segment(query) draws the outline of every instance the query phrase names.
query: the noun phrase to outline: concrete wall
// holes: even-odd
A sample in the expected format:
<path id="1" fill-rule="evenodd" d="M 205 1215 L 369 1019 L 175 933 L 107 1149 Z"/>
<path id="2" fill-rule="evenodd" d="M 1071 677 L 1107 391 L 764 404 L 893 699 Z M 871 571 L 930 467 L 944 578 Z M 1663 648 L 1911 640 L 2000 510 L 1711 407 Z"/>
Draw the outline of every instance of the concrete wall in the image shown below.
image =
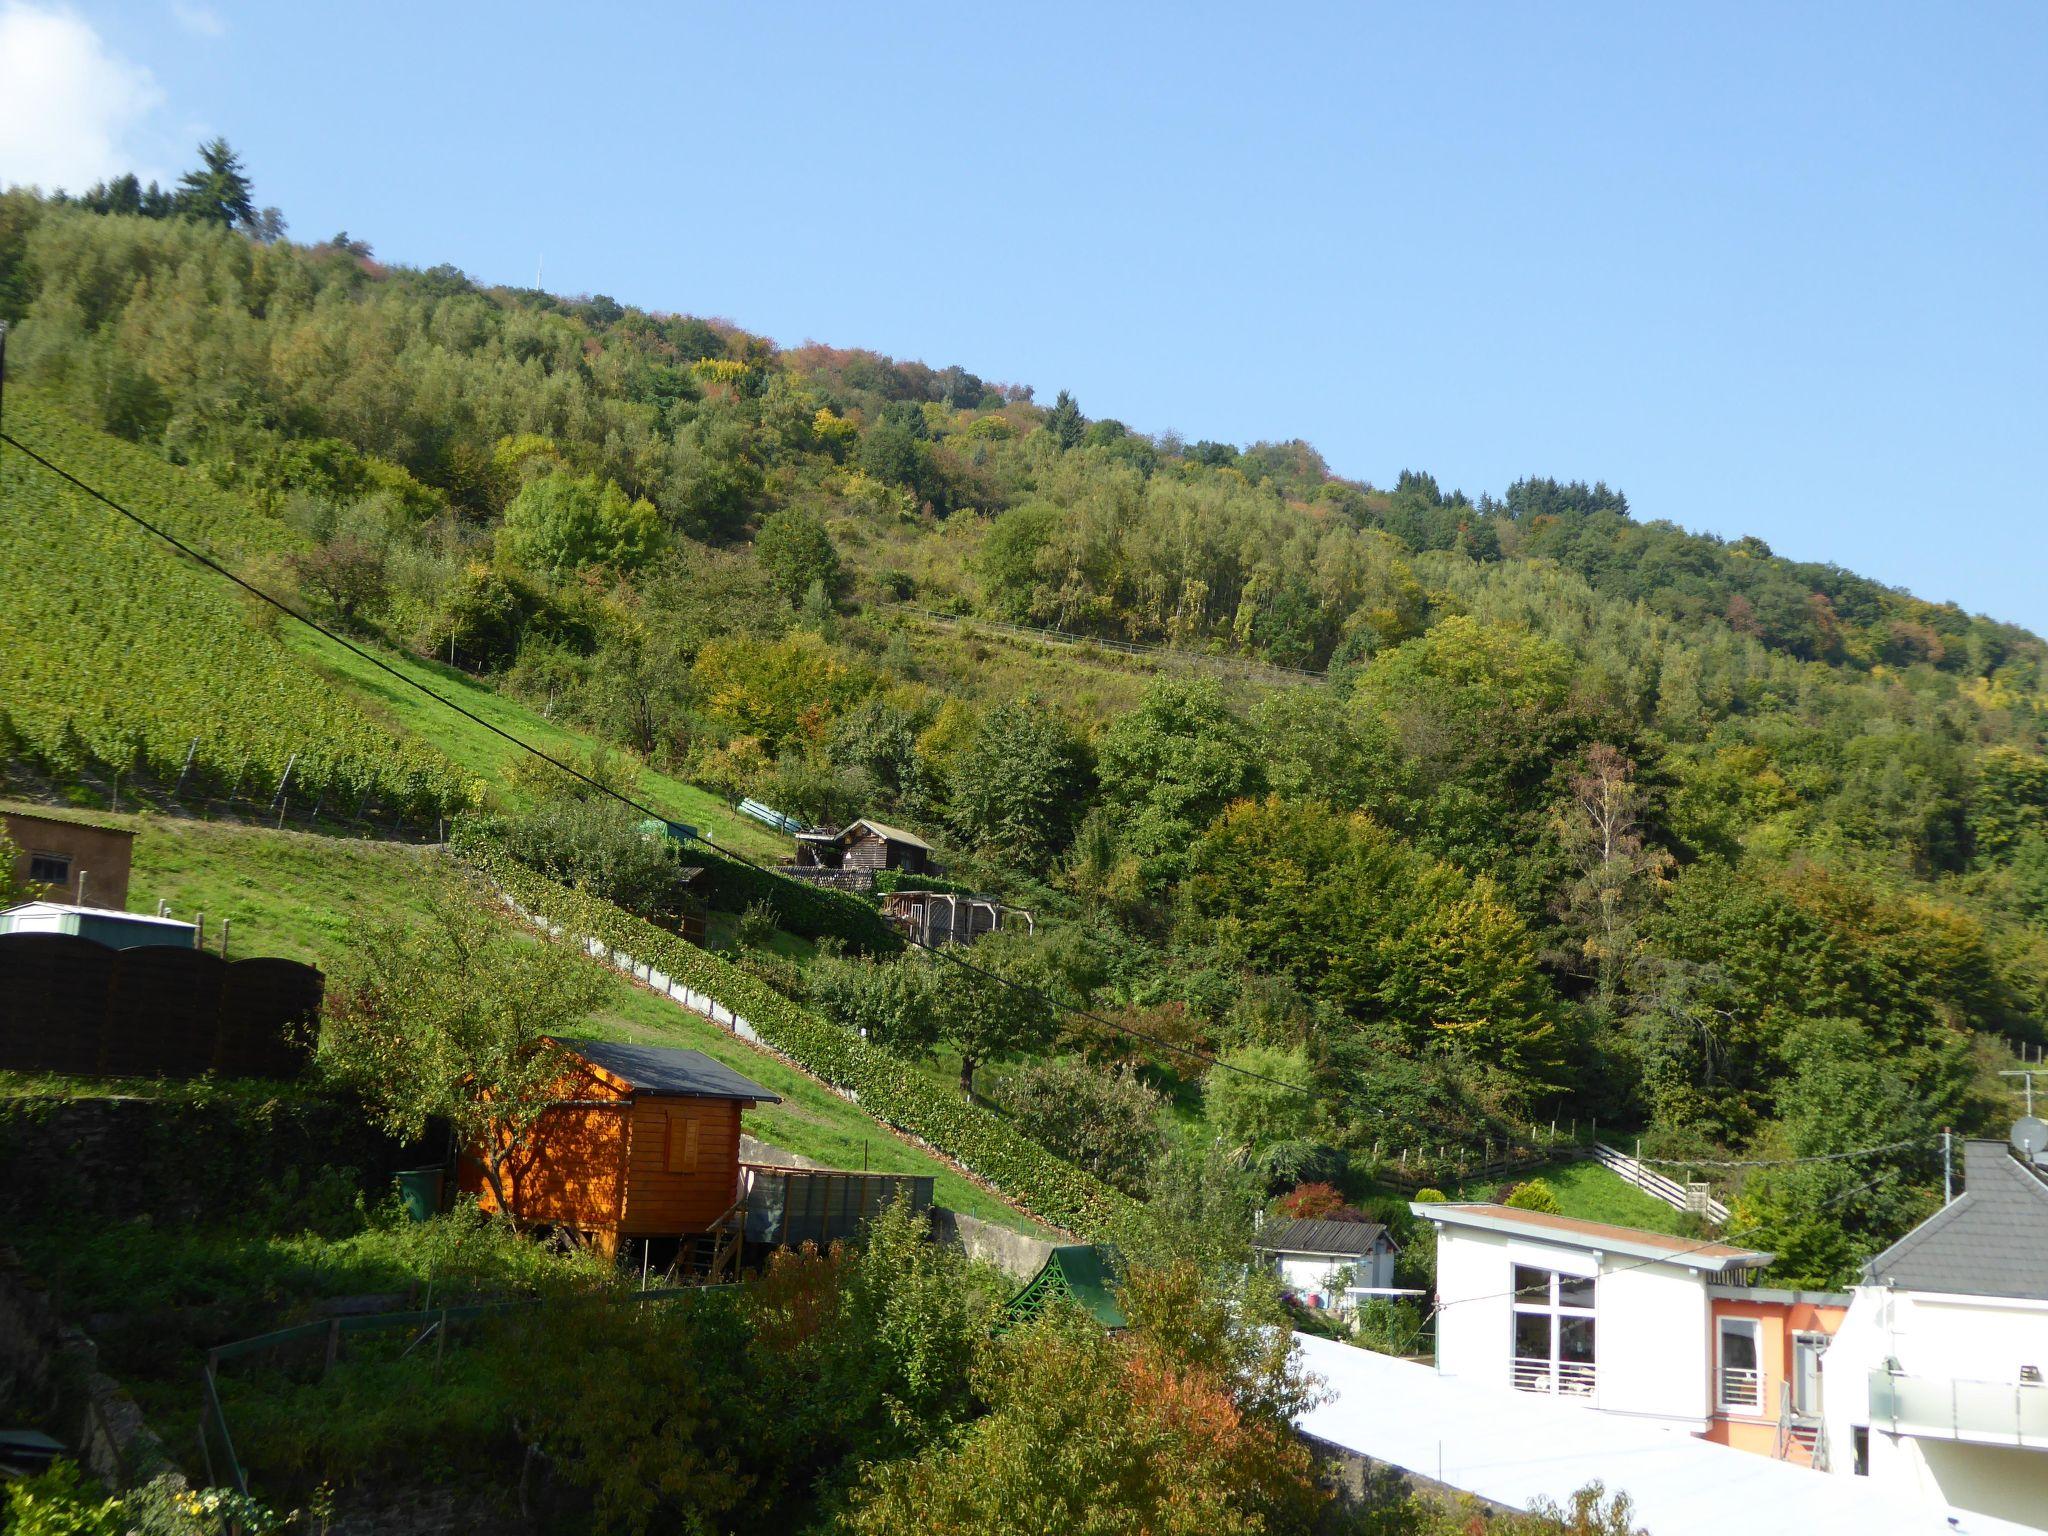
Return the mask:
<path id="1" fill-rule="evenodd" d="M 97 1349 L 81 1330 L 64 1325 L 47 1293 L 31 1282 L 11 1250 L 0 1249 L 0 1401 L 11 1414 L 30 1418 L 66 1445 L 67 1453 L 108 1483 L 128 1488 L 165 1475 L 182 1484 L 183 1476 L 135 1404 L 113 1379 L 98 1371 Z"/>
<path id="2" fill-rule="evenodd" d="M 2048 1302 L 1946 1295 L 1860 1286 L 1824 1360 L 1823 1395 L 1830 1471 L 1853 1476 L 1855 1430 L 1867 1429 L 1870 1481 L 1920 1503 L 1932 1516 L 1960 1518 L 1966 1528 L 1972 1514 L 2013 1521 L 2026 1529 L 2048 1531 L 2048 1450 L 1967 1443 L 1889 1432 L 1888 1425 L 1871 1422 L 1869 1375 L 1894 1359 L 1903 1374 L 1928 1380 L 2018 1384 L 2022 1366 L 2033 1365 L 2048 1373 Z M 2048 1392 L 2048 1386 L 2019 1389 Z"/>

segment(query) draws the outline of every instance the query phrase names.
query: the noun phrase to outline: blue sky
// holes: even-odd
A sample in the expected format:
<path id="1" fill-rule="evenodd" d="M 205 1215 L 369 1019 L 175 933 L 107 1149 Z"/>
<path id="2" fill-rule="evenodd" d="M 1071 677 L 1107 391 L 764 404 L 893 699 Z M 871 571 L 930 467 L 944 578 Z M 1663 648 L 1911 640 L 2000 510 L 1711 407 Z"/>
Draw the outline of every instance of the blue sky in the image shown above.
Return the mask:
<path id="1" fill-rule="evenodd" d="M 860 345 L 1076 395 L 1088 413 L 1219 440 L 1307 437 L 1339 472 L 1384 483 L 1412 465 L 1477 495 L 1527 473 L 1603 479 L 1626 490 L 1638 515 L 1741 535 L 2048 631 L 2040 536 L 2048 469 L 2048 6 L 1501 5 L 880 7 L 110 4 L 0 0 L 0 153 L 0 180 L 50 182 L 116 162 L 174 174 L 200 134 L 225 133 L 304 239 L 346 228 L 391 261 L 455 263 L 483 279 L 546 286 L 731 319 L 782 341 Z M 71 36 L 58 68 L 17 41 L 48 43 L 53 15 Z"/>

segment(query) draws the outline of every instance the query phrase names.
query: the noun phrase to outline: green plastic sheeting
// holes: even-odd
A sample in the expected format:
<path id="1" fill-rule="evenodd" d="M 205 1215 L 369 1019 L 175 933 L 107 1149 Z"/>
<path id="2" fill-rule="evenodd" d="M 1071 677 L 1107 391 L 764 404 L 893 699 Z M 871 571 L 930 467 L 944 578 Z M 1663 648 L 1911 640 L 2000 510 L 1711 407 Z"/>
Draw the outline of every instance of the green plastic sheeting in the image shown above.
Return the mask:
<path id="1" fill-rule="evenodd" d="M 1087 1245 L 1067 1245 L 1054 1248 L 1037 1274 L 1005 1306 L 1005 1320 L 1013 1323 L 1037 1317 L 1051 1298 L 1063 1296 L 1078 1304 L 1107 1328 L 1123 1328 L 1128 1322 L 1115 1298 L 1114 1254 L 1108 1249 Z"/>

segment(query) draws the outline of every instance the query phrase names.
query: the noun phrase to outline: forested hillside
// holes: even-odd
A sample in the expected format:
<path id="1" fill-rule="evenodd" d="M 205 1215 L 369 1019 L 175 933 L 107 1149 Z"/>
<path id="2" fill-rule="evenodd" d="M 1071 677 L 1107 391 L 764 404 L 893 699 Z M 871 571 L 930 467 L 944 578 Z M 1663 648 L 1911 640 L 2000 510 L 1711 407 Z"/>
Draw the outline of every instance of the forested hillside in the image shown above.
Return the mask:
<path id="1" fill-rule="evenodd" d="M 827 347 L 780 348 L 731 324 L 382 265 L 362 240 L 291 244 L 260 220 L 174 216 L 113 186 L 76 201 L 0 195 L 0 318 L 10 320 L 8 408 L 50 411 L 49 455 L 90 482 L 106 458 L 60 420 L 118 436 L 210 486 L 162 515 L 233 556 L 250 578 L 345 630 L 454 663 L 651 768 L 818 823 L 878 814 L 929 837 L 958 881 L 1034 909 L 1038 933 L 982 946 L 988 965 L 1122 1024 L 1309 1089 L 1260 1097 L 1128 1037 L 1043 1010 L 941 1027 L 919 958 L 758 960 L 773 984 L 894 1045 L 1013 1067 L 990 1087 L 1042 1126 L 1128 1127 L 1131 1091 L 1172 1095 L 1278 1191 L 1396 1145 L 1487 1140 L 1552 1117 L 1641 1128 L 1646 1153 L 1771 1160 L 1907 1143 L 1875 1157 L 1763 1170 L 1741 1187 L 1738 1217 L 1795 1280 L 1831 1280 L 1922 1212 L 1938 1183 L 1940 1126 L 2001 1128 L 2012 1106 L 1994 1071 L 2048 1019 L 2048 648 L 2030 633 L 1817 565 L 1639 519 L 1619 490 L 1532 478 L 1472 500 L 1418 471 L 1380 488 L 1336 477 L 1308 443 L 1183 443 L 966 371 Z M 89 601 L 31 581 L 21 561 L 93 571 L 100 637 L 137 568 L 27 542 L 55 490 L 7 450 L 9 749 L 45 772 L 185 748 L 185 716 L 105 725 L 98 680 L 66 720 L 55 631 Z M 1314 681 L 1132 663 L 928 622 L 917 609 L 1310 670 Z M 644 876 L 589 853 L 619 843 L 588 806 L 506 833 L 555 873 L 584 874 L 630 906 Z M 195 626 L 256 688 L 276 646 L 194 572 L 166 565 Z M 1062 1150 L 1127 1188 L 1144 1189 L 1156 1144 L 1110 1133 Z M 430 776 L 418 793 L 455 804 L 468 787 Z M 248 529 L 222 535 L 212 496 Z"/>

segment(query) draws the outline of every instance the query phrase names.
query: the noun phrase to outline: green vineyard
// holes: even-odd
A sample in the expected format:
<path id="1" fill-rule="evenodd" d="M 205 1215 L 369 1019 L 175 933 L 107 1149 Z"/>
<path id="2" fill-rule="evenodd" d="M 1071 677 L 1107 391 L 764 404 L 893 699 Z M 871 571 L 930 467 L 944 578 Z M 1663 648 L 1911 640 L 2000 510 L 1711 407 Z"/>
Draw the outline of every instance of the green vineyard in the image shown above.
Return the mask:
<path id="1" fill-rule="evenodd" d="M 174 787 L 186 795 L 328 807 L 331 814 L 421 819 L 442 815 L 470 799 L 462 775 L 440 754 L 373 720 L 268 632 L 253 601 L 7 445 L 0 445 L 0 742 L 6 752 L 61 780 L 114 773 Z M 130 446 L 81 427 L 18 390 L 9 390 L 4 427 L 13 436 L 196 547 L 246 551 L 283 547 L 282 533 L 184 473 Z"/>

